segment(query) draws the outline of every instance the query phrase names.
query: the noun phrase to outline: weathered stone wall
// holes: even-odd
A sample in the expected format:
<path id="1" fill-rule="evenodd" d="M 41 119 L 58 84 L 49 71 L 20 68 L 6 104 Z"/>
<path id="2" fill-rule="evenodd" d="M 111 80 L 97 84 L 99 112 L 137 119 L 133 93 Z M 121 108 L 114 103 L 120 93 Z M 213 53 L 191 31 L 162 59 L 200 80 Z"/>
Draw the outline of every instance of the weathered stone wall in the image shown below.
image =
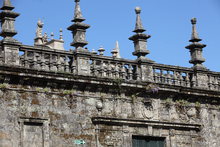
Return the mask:
<path id="1" fill-rule="evenodd" d="M 119 147 L 121 146 L 132 147 L 132 135 L 151 136 L 164 137 L 166 142 L 166 147 L 219 147 L 220 143 L 219 139 L 220 133 L 220 127 L 219 123 L 220 118 L 219 101 L 213 97 L 203 96 L 196 92 L 188 94 L 166 91 L 162 88 L 158 92 L 154 93 L 150 91 L 138 88 L 121 86 L 105 85 L 83 83 L 74 85 L 71 90 L 60 89 L 44 88 L 32 86 L 5 84 L 0 84 L 0 118 L 1 122 L 0 127 L 0 147 L 42 147 L 73 147 L 77 146 L 92 147 Z M 76 140 L 84 140 L 85 144 L 78 145 L 74 144 Z"/>

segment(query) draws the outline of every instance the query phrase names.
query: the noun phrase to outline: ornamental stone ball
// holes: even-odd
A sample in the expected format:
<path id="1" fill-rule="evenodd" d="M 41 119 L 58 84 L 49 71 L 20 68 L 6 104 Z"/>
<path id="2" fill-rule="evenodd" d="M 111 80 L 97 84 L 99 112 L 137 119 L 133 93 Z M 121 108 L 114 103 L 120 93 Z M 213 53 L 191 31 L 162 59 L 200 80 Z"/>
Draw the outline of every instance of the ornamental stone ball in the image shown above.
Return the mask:
<path id="1" fill-rule="evenodd" d="M 197 20 L 196 18 L 192 18 L 191 21 L 192 24 L 196 24 Z"/>
<path id="2" fill-rule="evenodd" d="M 141 12 L 141 8 L 140 7 L 136 7 L 135 10 L 136 14 L 140 14 Z"/>

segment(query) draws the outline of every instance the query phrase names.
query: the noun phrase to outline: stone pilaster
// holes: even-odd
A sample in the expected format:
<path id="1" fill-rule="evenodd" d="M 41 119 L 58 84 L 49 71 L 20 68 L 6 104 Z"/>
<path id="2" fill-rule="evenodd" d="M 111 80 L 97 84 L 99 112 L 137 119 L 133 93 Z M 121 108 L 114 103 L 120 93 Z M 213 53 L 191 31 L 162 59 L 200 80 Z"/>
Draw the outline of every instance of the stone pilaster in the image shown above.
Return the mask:
<path id="1" fill-rule="evenodd" d="M 152 66 L 153 61 L 149 59 L 146 57 L 145 56 L 151 52 L 147 49 L 147 39 L 151 37 L 150 35 L 144 34 L 145 30 L 142 24 L 141 17 L 140 18 L 141 9 L 138 7 L 137 6 L 135 10 L 136 14 L 136 22 L 135 29 L 133 32 L 137 33 L 129 38 L 129 39 L 133 41 L 134 42 L 134 46 L 135 50 L 133 53 L 133 55 L 137 56 L 137 60 L 136 60 L 140 65 L 140 72 L 141 80 L 146 81 L 153 81 L 153 70 L 151 64 Z"/>
<path id="2" fill-rule="evenodd" d="M 76 70 L 78 75 L 82 75 L 89 76 L 90 74 L 90 66 L 89 59 L 89 55 L 81 53 L 82 52 L 78 52 L 77 54 L 76 52 L 76 65 L 77 69 Z"/>
<path id="3" fill-rule="evenodd" d="M 2 42 L 2 46 L 3 62 L 4 63 L 8 65 L 19 65 L 19 48 L 21 44 L 17 40 L 13 38 L 17 33 L 14 26 L 15 18 L 19 16 L 19 14 L 12 11 L 14 8 L 11 4 L 10 0 L 4 0 L 2 8 L 1 7 L 2 12 L 0 13 L 1 29 L 0 36 L 4 37 L 3 38 Z"/>
<path id="4" fill-rule="evenodd" d="M 87 48 L 85 48 L 83 47 L 89 43 L 86 40 L 86 28 L 87 30 L 90 26 L 82 22 L 85 20 L 82 15 L 79 2 L 81 1 L 79 0 L 75 0 L 75 6 L 74 19 L 71 21 L 75 23 L 73 24 L 67 28 L 67 29 L 71 31 L 73 35 L 73 41 L 71 44 L 71 46 L 75 47 L 76 69 L 77 74 L 82 75 L 88 75 L 90 74 L 90 70 L 89 57 L 87 54 L 89 52 Z"/>

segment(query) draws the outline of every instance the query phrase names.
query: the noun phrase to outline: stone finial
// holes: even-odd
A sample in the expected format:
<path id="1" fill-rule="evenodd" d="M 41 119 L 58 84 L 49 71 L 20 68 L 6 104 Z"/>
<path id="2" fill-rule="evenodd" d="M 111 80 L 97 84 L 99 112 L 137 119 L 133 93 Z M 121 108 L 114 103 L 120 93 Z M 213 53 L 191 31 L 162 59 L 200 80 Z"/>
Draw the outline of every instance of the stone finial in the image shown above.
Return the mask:
<path id="1" fill-rule="evenodd" d="M 92 49 L 91 53 L 96 55 L 98 53 L 94 50 L 96 49 Z"/>
<path id="2" fill-rule="evenodd" d="M 140 15 L 141 11 L 141 8 L 140 7 L 136 7 L 135 9 L 136 15 L 136 21 L 135 30 L 133 32 L 137 33 L 136 34 L 130 37 L 129 40 L 132 40 L 134 42 L 135 52 L 134 50 L 133 55 L 137 56 L 137 61 L 146 62 L 153 62 L 153 61 L 145 57 L 145 55 L 149 54 L 150 52 L 151 51 L 147 50 L 147 39 L 151 37 L 152 36 L 142 33 L 146 30 L 143 27 Z"/>
<path id="3" fill-rule="evenodd" d="M 60 34 L 59 39 L 54 39 L 54 34 L 55 33 L 51 32 L 51 40 L 45 43 L 44 45 L 52 49 L 61 50 L 65 50 L 64 47 L 64 42 L 62 36 L 62 29 L 60 29 Z"/>
<path id="4" fill-rule="evenodd" d="M 54 34 L 55 33 L 51 32 L 51 40 L 55 39 L 54 38 Z"/>
<path id="5" fill-rule="evenodd" d="M 196 18 L 192 18 L 191 20 L 192 26 L 192 34 L 190 42 L 194 42 L 197 41 L 197 42 L 201 41 L 201 40 L 198 35 L 196 28 L 196 22 L 197 22 Z"/>
<path id="6" fill-rule="evenodd" d="M 60 30 L 60 36 L 59 38 L 62 42 L 63 40 L 63 31 L 61 27 Z"/>
<path id="7" fill-rule="evenodd" d="M 12 37 L 16 35 L 17 33 L 14 26 L 15 18 L 19 16 L 21 14 L 17 13 L 16 13 L 12 11 L 14 8 L 11 4 L 10 0 L 4 0 L 2 8 L 1 7 L 2 12 L 0 14 L 1 29 L 2 31 L 0 33 L 0 37 L 1 35 L 4 39 L 5 40 L 12 42 L 18 42 L 18 41 L 12 38 Z"/>
<path id="8" fill-rule="evenodd" d="M 42 37 L 42 35 L 43 25 L 44 25 L 42 21 L 39 19 L 37 23 L 36 35 L 36 39 L 38 37 Z"/>
<path id="9" fill-rule="evenodd" d="M 115 58 L 122 58 L 120 56 L 120 52 L 119 45 L 118 41 L 116 41 L 116 45 L 114 49 L 113 49 L 111 53 L 112 53 L 112 57 Z"/>
<path id="10" fill-rule="evenodd" d="M 36 36 L 34 40 L 34 45 L 43 45 L 43 39 L 42 32 L 44 23 L 39 19 L 37 23 Z"/>
<path id="11" fill-rule="evenodd" d="M 116 41 L 116 47 L 115 48 L 117 52 L 117 56 L 115 57 L 120 58 L 121 58 L 120 53 L 119 43 L 120 42 Z"/>
<path id="12" fill-rule="evenodd" d="M 43 39 L 43 44 L 47 43 L 48 41 L 48 36 L 46 32 L 45 32 L 42 39 Z"/>
<path id="13" fill-rule="evenodd" d="M 4 0 L 3 5 L 3 7 L 14 8 L 11 4 L 10 0 Z"/>
<path id="14" fill-rule="evenodd" d="M 14 36 L 18 33 L 17 32 L 15 29 L 15 22 L 16 18 L 21 14 L 11 11 L 15 8 L 12 5 L 10 0 L 1 0 L 3 1 L 3 5 L 0 9 L 1 10 L 2 10 L 0 14 L 0 20 L 1 26 L 0 24 L 1 29 L 0 36 L 4 38 L 3 39 L 1 42 L 2 44 L 2 56 L 4 57 L 3 62 L 9 66 L 19 66 L 20 64 L 19 50 L 21 43 L 12 37 Z"/>
<path id="15" fill-rule="evenodd" d="M 71 46 L 73 46 L 77 49 L 75 50 L 78 50 L 89 52 L 87 51 L 89 50 L 83 49 L 84 46 L 88 44 L 88 42 L 86 40 L 86 28 L 87 30 L 90 26 L 82 22 L 85 20 L 82 16 L 82 15 L 79 3 L 81 1 L 79 0 L 75 0 L 76 5 L 75 3 L 74 19 L 71 21 L 75 23 L 73 24 L 69 27 L 68 26 L 68 30 L 70 30 L 72 32 L 73 36 L 73 43 L 72 41 Z"/>
<path id="16" fill-rule="evenodd" d="M 81 22 L 85 20 L 82 15 L 80 5 L 79 4 L 80 0 L 75 0 L 76 5 L 75 3 L 74 19 L 71 21 L 75 22 L 79 22 L 77 21 Z"/>
<path id="17" fill-rule="evenodd" d="M 184 48 L 186 48 L 190 50 L 191 58 L 192 59 L 188 62 L 194 65 L 193 68 L 196 70 L 206 70 L 206 69 L 202 63 L 205 62 L 205 58 L 203 58 L 202 53 L 204 47 L 206 47 L 206 45 L 198 42 L 202 41 L 203 40 L 199 38 L 198 35 L 196 28 L 196 22 L 197 22 L 196 18 L 192 18 L 191 20 L 192 28 L 192 35 L 190 40 L 188 41 L 192 43 Z"/>
<path id="18" fill-rule="evenodd" d="M 104 54 L 105 48 L 104 50 L 103 46 L 100 46 L 99 50 L 98 48 L 99 55 L 103 56 Z"/>
<path id="19" fill-rule="evenodd" d="M 145 29 L 143 27 L 140 15 L 141 11 L 141 8 L 140 7 L 136 7 L 135 10 L 137 16 L 136 17 L 136 24 L 134 32 L 139 33 L 141 33 L 145 31 Z"/>

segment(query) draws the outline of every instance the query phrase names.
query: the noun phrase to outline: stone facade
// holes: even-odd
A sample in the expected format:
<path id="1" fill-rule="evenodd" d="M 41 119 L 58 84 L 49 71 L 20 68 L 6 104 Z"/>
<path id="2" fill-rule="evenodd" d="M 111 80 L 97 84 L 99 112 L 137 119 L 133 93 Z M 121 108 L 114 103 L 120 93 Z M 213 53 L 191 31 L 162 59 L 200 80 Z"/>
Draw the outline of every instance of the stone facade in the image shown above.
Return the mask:
<path id="1" fill-rule="evenodd" d="M 206 46 L 197 42 L 201 41 L 196 31 L 196 23 L 195 19 L 192 20 L 193 28 L 192 39 L 190 40 L 192 44 L 186 47 L 191 51 L 193 68 L 189 68 L 158 64 L 144 56 L 150 53 L 146 46 L 147 40 L 150 36 L 143 33 L 145 31 L 142 25 L 140 16 L 141 8 L 136 8 L 137 19 L 136 26 L 134 31 L 136 34 L 129 38 L 134 41 L 135 51 L 133 54 L 137 56 L 137 60 L 131 60 L 120 58 L 118 44 L 115 48 L 113 57 L 103 56 L 101 48 L 99 55 L 83 47 L 87 44 L 85 37 L 86 30 L 90 26 L 84 23 L 80 9 L 79 0 L 75 0 L 76 4 L 74 22 L 68 29 L 73 33 L 74 39 L 71 45 L 75 47 L 75 50 L 68 51 L 49 47 L 45 44 L 40 44 L 42 36 L 37 36 L 38 42 L 33 46 L 22 45 L 12 37 L 16 34 L 13 25 L 7 26 L 10 22 L 2 26 L 2 32 L 0 35 L 4 38 L 0 43 L 0 123 L 0 147 L 133 147 L 132 139 L 139 136 L 144 137 L 155 137 L 164 140 L 164 147 L 220 147 L 220 73 L 207 70 L 201 63 L 205 61 L 202 56 L 202 49 Z M 11 10 L 13 10 L 10 0 L 4 0 L 1 15 L 1 24 L 6 18 L 14 24 L 15 18 L 19 15 Z"/>

